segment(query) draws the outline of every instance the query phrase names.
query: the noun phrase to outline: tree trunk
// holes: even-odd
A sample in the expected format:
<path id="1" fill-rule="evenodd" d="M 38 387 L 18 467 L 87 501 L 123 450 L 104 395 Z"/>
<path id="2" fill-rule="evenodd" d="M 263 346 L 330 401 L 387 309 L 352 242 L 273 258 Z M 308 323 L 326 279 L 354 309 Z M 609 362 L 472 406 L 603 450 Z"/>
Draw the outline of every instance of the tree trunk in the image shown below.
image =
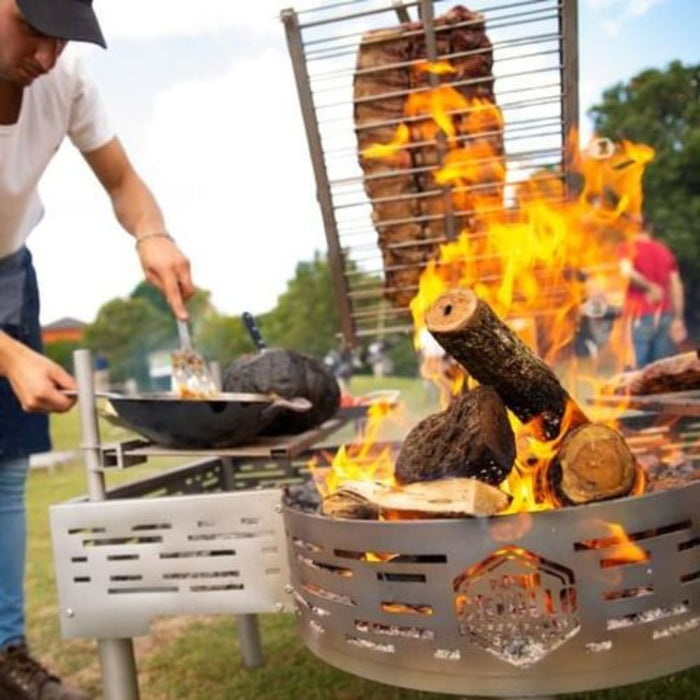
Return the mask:
<path id="1" fill-rule="evenodd" d="M 481 386 L 456 397 L 443 412 L 430 415 L 413 427 L 405 439 L 395 465 L 395 477 L 398 483 L 407 483 L 439 479 L 447 477 L 470 477 L 495 485 L 501 483 L 511 471 L 516 455 L 515 438 L 509 422 L 504 404 L 496 391 L 490 387 Z"/>
<path id="2" fill-rule="evenodd" d="M 477 298 L 473 291 L 459 288 L 446 292 L 430 307 L 426 315 L 427 328 L 444 349 L 482 384 L 491 386 L 497 391 L 508 408 L 524 423 L 531 423 L 538 438 L 548 441 L 559 437 L 564 428 L 569 429 L 589 422 L 583 412 L 563 388 L 552 370 L 499 319 L 486 302 Z M 563 425 L 567 406 L 572 413 L 570 424 Z"/>

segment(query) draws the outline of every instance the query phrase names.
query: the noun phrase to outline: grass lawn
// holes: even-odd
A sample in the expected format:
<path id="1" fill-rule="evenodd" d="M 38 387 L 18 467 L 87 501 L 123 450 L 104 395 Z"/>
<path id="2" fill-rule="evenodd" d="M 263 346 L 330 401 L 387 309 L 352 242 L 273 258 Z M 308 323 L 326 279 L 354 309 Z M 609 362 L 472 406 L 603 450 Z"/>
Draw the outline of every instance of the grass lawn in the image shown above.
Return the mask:
<path id="1" fill-rule="evenodd" d="M 167 700 L 181 698 L 189 700 L 399 700 L 411 700 L 455 697 L 403 690 L 361 679 L 328 666 L 307 651 L 296 635 L 293 615 L 260 615 L 261 633 L 266 660 L 265 667 L 252 671 L 245 670 L 241 664 L 235 618 L 225 616 L 168 618 L 155 621 L 149 635 L 135 641 L 142 700 Z M 38 655 L 58 673 L 100 698 L 100 681 L 96 645 L 92 640 L 63 640 L 60 635 L 48 520 L 48 506 L 82 494 L 87 490 L 83 465 L 76 462 L 58 468 L 52 473 L 46 470 L 31 470 L 28 489 L 29 544 L 27 620 L 30 641 Z M 573 700 L 700 700 L 700 667 L 652 682 L 606 691 L 565 696 Z M 411 422 L 435 408 L 435 398 L 418 381 L 390 378 L 378 381 L 365 377 L 355 377 L 350 388 L 357 395 L 376 389 L 397 388 L 407 405 L 407 420 Z M 56 450 L 76 450 L 80 442 L 77 409 L 68 414 L 51 418 Z M 108 485 L 140 479 L 173 464 L 173 460 L 153 460 L 147 465 L 109 474 Z M 112 426 L 102 426 L 104 442 L 117 439 L 121 436 Z M 333 436 L 334 441 L 351 438 L 350 429 Z"/>

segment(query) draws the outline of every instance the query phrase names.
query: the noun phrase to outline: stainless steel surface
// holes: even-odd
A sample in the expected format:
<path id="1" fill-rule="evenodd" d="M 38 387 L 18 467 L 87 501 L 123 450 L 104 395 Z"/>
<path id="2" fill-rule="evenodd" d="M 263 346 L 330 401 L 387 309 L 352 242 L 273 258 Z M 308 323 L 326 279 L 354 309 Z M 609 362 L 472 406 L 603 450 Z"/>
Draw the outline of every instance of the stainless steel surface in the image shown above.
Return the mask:
<path id="1" fill-rule="evenodd" d="M 290 608 L 289 597 L 283 592 L 288 579 L 282 518 L 279 509 L 281 492 L 278 488 L 253 491 L 58 504 L 50 507 L 50 520 L 63 636 L 70 637 L 122 638 L 145 634 L 152 619 L 160 615 L 279 612 Z"/>
<path id="2" fill-rule="evenodd" d="M 244 445 L 224 448 L 172 448 L 142 440 L 129 440 L 114 444 L 106 444 L 102 446 L 102 466 L 106 468 L 112 467 L 123 468 L 145 461 L 146 458 L 156 456 L 182 456 L 187 455 L 211 457 L 264 458 L 278 459 L 295 457 L 313 445 L 317 444 L 346 424 L 350 420 L 341 414 L 308 431 L 292 436 L 262 436 Z"/>
<path id="3" fill-rule="evenodd" d="M 408 308 L 390 306 L 384 298 L 384 267 L 377 241 L 377 230 L 400 222 L 372 220 L 372 204 L 363 187 L 364 177 L 359 166 L 353 119 L 353 82 L 357 52 L 363 34 L 368 30 L 395 27 L 398 21 L 425 19 L 425 29 L 405 34 L 424 36 L 430 57 L 442 60 L 479 54 L 483 49 L 439 56 L 434 40 L 437 31 L 432 18 L 455 5 L 441 0 L 397 3 L 386 0 L 367 0 L 360 3 L 330 3 L 299 12 L 284 10 L 282 15 L 314 172 L 326 237 L 343 338 L 348 345 L 356 345 L 360 337 L 412 329 Z M 569 185 L 565 147 L 566 136 L 578 122 L 577 0 L 538 0 L 489 3 L 477 0 L 468 4 L 469 9 L 480 12 L 486 17 L 486 31 L 493 46 L 496 101 L 505 118 L 504 136 L 510 188 L 524 180 L 528 172 L 549 167 L 561 168 Z M 450 219 L 469 213 L 445 208 L 445 242 L 455 235 Z M 392 166 L 381 177 L 391 177 L 401 172 L 417 174 L 436 169 Z M 404 223 L 425 224 L 441 216 L 414 215 L 400 219 Z M 406 96 L 419 90 L 388 91 L 383 97 Z M 400 121 L 411 124 L 412 118 L 376 123 L 372 125 L 397 126 Z M 386 65 L 362 70 L 363 74 L 387 69 Z M 391 65 L 398 68 L 417 63 L 409 60 Z M 416 246 L 434 245 L 435 241 L 419 241 Z M 381 200 L 399 201 L 399 196 Z M 435 196 L 430 191 L 420 196 Z M 410 148 L 426 145 L 413 143 Z"/>
<path id="4" fill-rule="evenodd" d="M 421 690 L 466 695 L 513 696 L 567 693 L 632 683 L 697 665 L 700 638 L 700 481 L 684 487 L 638 497 L 555 511 L 478 519 L 390 522 L 333 520 L 284 507 L 288 554 L 301 636 L 318 657 L 344 670 L 377 681 Z M 637 563 L 628 562 L 628 550 L 611 524 L 622 526 L 643 558 Z M 365 552 L 374 553 L 374 561 L 364 560 Z"/>
<path id="5" fill-rule="evenodd" d="M 348 297 L 349 287 L 344 274 L 344 264 L 337 227 L 337 223 L 333 211 L 333 199 L 323 153 L 323 148 L 313 101 L 310 80 L 304 56 L 304 49 L 297 15 L 291 8 L 282 12 L 281 17 L 284 23 L 288 47 L 292 61 L 296 85 L 300 100 L 301 109 L 316 182 L 316 196 L 320 207 L 328 249 L 331 273 L 333 280 L 336 304 L 341 321 L 341 331 L 346 341 L 353 345 L 354 335 L 354 327 L 351 316 L 351 305 Z"/>
<path id="6" fill-rule="evenodd" d="M 86 470 L 89 497 L 93 500 L 103 500 L 105 496 L 105 488 L 104 477 L 101 471 L 100 453 L 99 449 L 100 439 L 97 415 L 94 399 L 94 390 L 92 354 L 89 350 L 81 349 L 74 352 L 74 368 L 78 390 L 81 432 L 81 448 Z"/>
<path id="7" fill-rule="evenodd" d="M 129 638 L 124 639 L 100 639 L 98 643 L 99 647 L 99 656 L 101 673 L 103 681 L 103 693 L 105 700 L 139 700 L 140 695 L 138 686 L 137 673 L 133 645 L 133 641 Z"/>
<path id="8" fill-rule="evenodd" d="M 100 437 L 94 394 L 94 383 L 92 355 L 89 350 L 79 349 L 73 354 L 80 409 L 82 442 L 81 446 L 87 473 L 88 492 L 90 500 L 96 503 L 103 502 L 106 497 L 104 474 L 101 470 Z M 105 700 L 139 700 L 139 692 L 132 639 L 120 638 L 120 634 L 111 639 L 109 634 L 100 634 L 98 641 L 99 654 Z M 63 608 L 64 614 L 68 613 L 71 608 Z"/>
<path id="9" fill-rule="evenodd" d="M 237 620 L 239 636 L 242 652 L 242 658 L 244 667 L 248 669 L 254 669 L 262 666 L 264 663 L 260 638 L 259 625 L 257 615 L 248 614 L 237 616 Z"/>

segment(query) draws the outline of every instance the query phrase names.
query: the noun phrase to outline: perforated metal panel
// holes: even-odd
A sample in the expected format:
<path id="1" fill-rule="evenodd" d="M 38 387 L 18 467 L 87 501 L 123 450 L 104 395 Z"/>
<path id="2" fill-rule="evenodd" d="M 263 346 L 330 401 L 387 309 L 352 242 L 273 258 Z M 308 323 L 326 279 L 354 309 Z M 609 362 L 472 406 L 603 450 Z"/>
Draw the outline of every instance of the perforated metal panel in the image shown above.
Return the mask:
<path id="1" fill-rule="evenodd" d="M 548 512 L 478 519 L 390 522 L 334 520 L 285 508 L 291 574 L 301 633 L 307 646 L 322 659 L 345 670 L 381 682 L 430 691 L 474 695 L 516 695 L 565 693 L 630 683 L 674 672 L 700 663 L 700 481 L 684 487 L 638 497 Z"/>
<path id="2" fill-rule="evenodd" d="M 279 488 L 254 491 L 62 504 L 50 507 L 50 519 L 63 635 L 69 637 L 121 638 L 147 633 L 151 618 L 162 615 L 229 613 L 244 614 L 284 611 L 291 602 L 284 590 L 288 577 Z"/>

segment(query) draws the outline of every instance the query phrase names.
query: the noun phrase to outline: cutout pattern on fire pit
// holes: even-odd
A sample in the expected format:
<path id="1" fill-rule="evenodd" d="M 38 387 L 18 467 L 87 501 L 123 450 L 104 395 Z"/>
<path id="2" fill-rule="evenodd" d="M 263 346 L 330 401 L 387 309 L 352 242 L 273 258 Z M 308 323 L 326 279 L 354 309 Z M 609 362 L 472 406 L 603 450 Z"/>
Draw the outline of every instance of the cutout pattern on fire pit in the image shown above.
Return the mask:
<path id="1" fill-rule="evenodd" d="M 377 681 L 420 690 L 468 695 L 534 695 L 567 693 L 626 684 L 671 673 L 696 664 L 700 633 L 700 481 L 679 488 L 556 511 L 486 518 L 407 521 L 402 522 L 338 520 L 302 512 L 288 505 L 284 511 L 291 579 L 296 598 L 300 633 L 308 647 L 320 658 L 342 669 Z"/>
<path id="2" fill-rule="evenodd" d="M 455 605 L 461 634 L 475 644 L 501 659 L 518 667 L 527 667 L 539 661 L 577 633 L 581 626 L 577 613 L 577 595 L 573 572 L 536 554 L 517 547 L 503 547 L 485 560 L 471 567 L 454 581 Z"/>

